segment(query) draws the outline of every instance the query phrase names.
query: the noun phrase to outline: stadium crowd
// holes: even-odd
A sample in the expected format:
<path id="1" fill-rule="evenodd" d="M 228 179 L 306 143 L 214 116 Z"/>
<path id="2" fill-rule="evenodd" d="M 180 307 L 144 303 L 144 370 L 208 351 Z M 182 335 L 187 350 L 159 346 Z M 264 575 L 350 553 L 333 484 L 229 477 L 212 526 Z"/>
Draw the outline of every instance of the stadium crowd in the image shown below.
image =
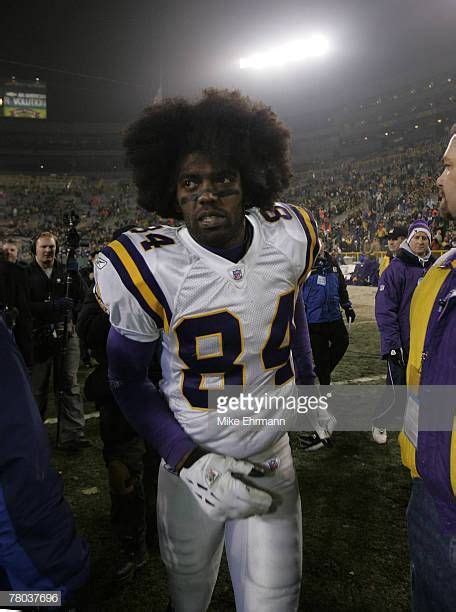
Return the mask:
<path id="1" fill-rule="evenodd" d="M 304 171 L 295 174 L 291 187 L 285 197 L 285 201 L 298 201 L 314 212 L 318 219 L 320 229 L 331 244 L 333 250 L 345 252 L 377 251 L 385 249 L 388 230 L 395 225 L 407 225 L 417 219 L 425 219 L 433 230 L 435 243 L 431 246 L 435 250 L 445 250 L 452 246 L 456 238 L 456 234 L 449 230 L 449 222 L 439 215 L 435 184 L 442 144 L 437 142 L 433 144 L 424 144 L 385 155 L 379 155 L 362 160 L 339 161 L 332 164 L 322 163 Z M 372 243 L 377 238 L 381 244 L 375 244 L 372 250 Z"/>
<path id="2" fill-rule="evenodd" d="M 290 187 L 283 197 L 284 201 L 299 203 L 312 211 L 317 219 L 330 251 L 337 254 L 346 252 L 363 253 L 386 250 L 388 230 L 396 225 L 407 225 L 417 219 L 426 219 L 433 232 L 432 250 L 446 250 L 456 244 L 456 234 L 451 223 L 440 216 L 436 197 L 435 182 L 442 145 L 437 142 L 365 159 L 316 164 L 311 168 L 294 173 Z M 106 244 L 116 228 L 130 225 L 147 226 L 162 222 L 167 225 L 174 225 L 174 219 L 161 220 L 155 213 L 146 214 L 136 205 L 136 188 L 128 178 L 101 178 L 81 176 L 48 176 L 0 175 L 0 236 L 29 240 L 43 227 L 52 229 L 61 236 L 67 230 L 65 216 L 72 209 L 79 215 L 83 250 L 86 256 Z"/>

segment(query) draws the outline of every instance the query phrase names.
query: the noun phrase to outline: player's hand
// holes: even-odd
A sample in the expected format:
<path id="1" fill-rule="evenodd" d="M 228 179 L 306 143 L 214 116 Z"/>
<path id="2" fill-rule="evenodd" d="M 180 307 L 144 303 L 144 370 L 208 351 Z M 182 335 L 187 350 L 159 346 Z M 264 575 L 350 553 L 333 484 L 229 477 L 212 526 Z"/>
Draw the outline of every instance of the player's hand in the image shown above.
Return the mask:
<path id="1" fill-rule="evenodd" d="M 403 368 L 407 367 L 406 366 L 404 361 L 403 350 L 400 346 L 399 348 L 395 348 L 390 350 L 389 354 L 387 355 L 387 359 L 391 361 L 397 365 Z"/>
<path id="2" fill-rule="evenodd" d="M 73 307 L 73 303 L 74 305 L 73 299 L 68 297 L 63 297 L 56 299 L 54 302 L 54 309 L 58 311 L 59 312 L 63 312 L 70 311 Z"/>
<path id="3" fill-rule="evenodd" d="M 180 470 L 180 477 L 185 483 L 205 513 L 215 520 L 222 521 L 233 519 L 247 518 L 251 516 L 265 514 L 270 510 L 273 500 L 270 494 L 242 481 L 242 477 L 262 476 L 261 467 L 250 462 L 212 453 L 208 453 L 202 456 L 189 467 L 185 467 Z"/>
<path id="4" fill-rule="evenodd" d="M 352 306 L 348 306 L 344 307 L 345 314 L 347 321 L 348 322 L 352 323 L 355 321 L 356 315 L 356 314 Z"/>

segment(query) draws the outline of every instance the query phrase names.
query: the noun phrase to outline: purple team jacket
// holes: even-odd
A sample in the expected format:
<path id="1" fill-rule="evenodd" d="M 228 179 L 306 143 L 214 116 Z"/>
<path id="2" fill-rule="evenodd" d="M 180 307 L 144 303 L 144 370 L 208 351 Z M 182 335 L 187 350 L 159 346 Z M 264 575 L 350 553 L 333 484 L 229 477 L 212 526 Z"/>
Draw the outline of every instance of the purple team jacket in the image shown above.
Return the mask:
<path id="1" fill-rule="evenodd" d="M 420 258 L 412 253 L 406 242 L 404 240 L 398 254 L 380 277 L 378 289 L 375 299 L 375 315 L 380 334 L 382 356 L 388 355 L 392 349 L 402 348 L 408 356 L 410 341 L 410 329 L 409 314 L 411 301 L 414 290 L 435 259 L 432 255 L 426 260 Z"/>
<path id="2" fill-rule="evenodd" d="M 439 406 L 435 406 L 435 397 L 430 391 L 430 385 L 456 385 L 456 267 L 454 267 L 443 284 L 436 298 L 429 321 L 423 349 L 424 356 L 420 384 L 420 418 L 428 412 L 438 409 L 442 416 L 448 415 L 448 431 L 423 431 L 425 425 L 420 423 L 416 461 L 416 467 L 426 486 L 433 496 L 442 521 L 443 530 L 447 533 L 456 534 L 456 498 L 450 480 L 451 443 L 452 437 L 451 426 L 456 412 L 454 394 L 450 387 L 447 394 L 441 395 Z M 452 261 L 456 261 L 456 249 L 447 257 L 446 265 L 450 266 Z"/>

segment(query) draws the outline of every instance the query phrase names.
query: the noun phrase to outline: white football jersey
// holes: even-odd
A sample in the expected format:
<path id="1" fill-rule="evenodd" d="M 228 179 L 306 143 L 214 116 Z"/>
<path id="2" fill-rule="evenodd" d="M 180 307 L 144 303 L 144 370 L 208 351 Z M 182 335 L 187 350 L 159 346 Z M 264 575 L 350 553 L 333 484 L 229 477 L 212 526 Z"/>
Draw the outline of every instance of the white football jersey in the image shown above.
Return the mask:
<path id="1" fill-rule="evenodd" d="M 290 346 L 295 301 L 298 289 L 309 273 L 319 248 L 316 225 L 310 214 L 303 208 L 280 203 L 267 213 L 251 208 L 246 216 L 253 227 L 253 241 L 242 259 L 234 263 L 211 252 L 196 242 L 185 227 L 178 228 L 159 226 L 132 229 L 107 246 L 98 257 L 95 267 L 95 292 L 109 312 L 111 323 L 119 333 L 140 342 L 150 342 L 158 339 L 162 330 L 162 390 L 177 420 L 194 441 L 212 451 L 239 457 L 261 452 L 283 434 L 272 429 L 213 427 L 217 413 L 208 406 L 208 390 L 220 390 L 234 384 L 252 392 L 273 387 L 278 395 L 294 394 L 294 377 Z"/>

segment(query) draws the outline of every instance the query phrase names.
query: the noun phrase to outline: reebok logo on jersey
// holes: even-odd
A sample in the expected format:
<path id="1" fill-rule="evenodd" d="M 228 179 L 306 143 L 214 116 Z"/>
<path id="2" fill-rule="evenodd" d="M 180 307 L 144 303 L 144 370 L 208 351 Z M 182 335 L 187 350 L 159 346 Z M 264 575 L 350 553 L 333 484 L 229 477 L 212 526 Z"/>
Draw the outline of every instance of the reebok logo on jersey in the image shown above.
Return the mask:
<path id="1" fill-rule="evenodd" d="M 96 259 L 95 264 L 98 269 L 102 269 L 106 266 L 107 262 L 102 256 L 98 255 Z"/>

